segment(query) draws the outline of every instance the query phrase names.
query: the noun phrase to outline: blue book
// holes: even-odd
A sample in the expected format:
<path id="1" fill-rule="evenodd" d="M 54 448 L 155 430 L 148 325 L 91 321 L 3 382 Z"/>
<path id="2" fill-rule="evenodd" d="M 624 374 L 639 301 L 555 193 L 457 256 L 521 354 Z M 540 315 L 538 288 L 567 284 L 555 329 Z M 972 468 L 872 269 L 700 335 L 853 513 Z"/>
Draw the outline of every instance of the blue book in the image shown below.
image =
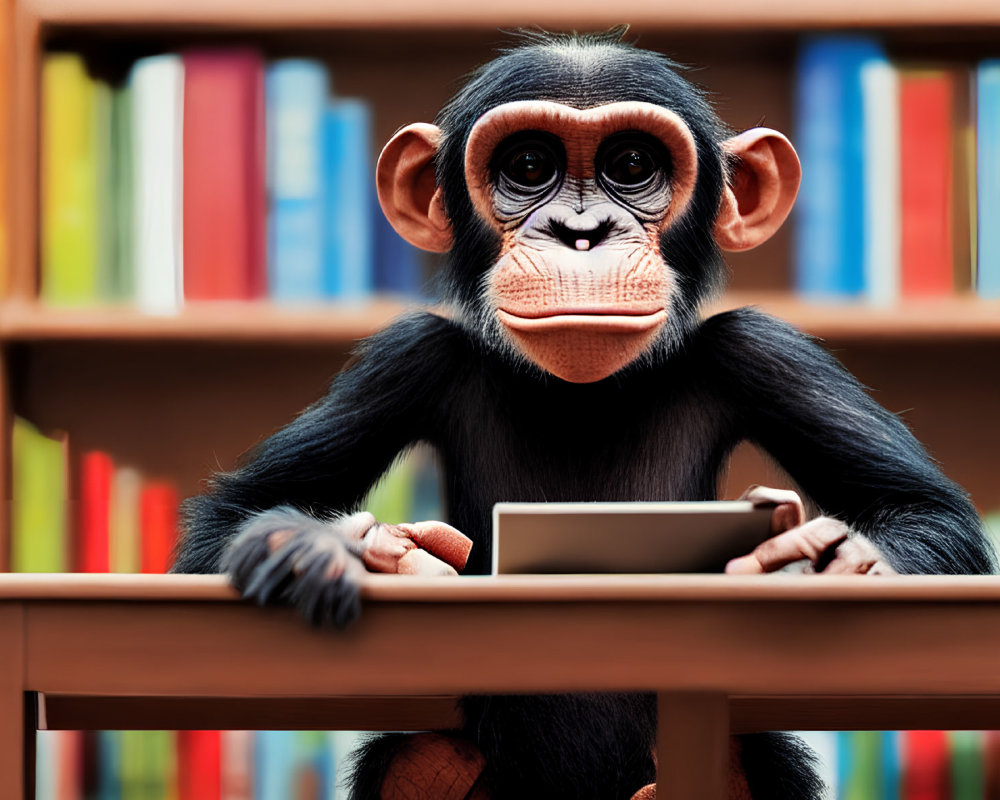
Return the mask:
<path id="1" fill-rule="evenodd" d="M 266 76 L 267 158 L 267 177 L 270 205 L 268 255 L 268 276 L 270 295 L 277 302 L 317 301 L 323 296 L 324 196 L 323 177 L 323 124 L 329 89 L 328 73 L 323 65 L 312 60 L 288 59 L 276 62 L 269 67 Z"/>
<path id="2" fill-rule="evenodd" d="M 121 800 L 123 795 L 122 786 L 122 731 L 100 731 L 97 735 L 97 764 L 98 772 L 96 797 L 100 800 Z"/>
<path id="3" fill-rule="evenodd" d="M 981 62 L 977 71 L 977 197 L 978 208 L 976 214 L 977 222 L 977 289 L 980 296 L 988 298 L 1000 298 L 1000 227 L 993 223 L 1000 211 L 1000 59 Z"/>
<path id="4" fill-rule="evenodd" d="M 424 256 L 422 251 L 407 242 L 393 229 L 376 203 L 375 207 L 375 267 L 374 271 L 375 289 L 381 294 L 408 298 L 421 297 L 424 289 Z"/>
<path id="5" fill-rule="evenodd" d="M 254 740 L 254 800 L 272 800 L 276 798 L 296 797 L 294 791 L 297 767 L 296 748 L 297 733 L 293 731 L 257 731 Z"/>
<path id="6" fill-rule="evenodd" d="M 340 99 L 326 107 L 324 121 L 325 193 L 326 197 L 324 255 L 324 294 L 328 297 L 355 299 L 370 295 L 374 288 L 374 242 L 373 219 L 374 172 L 371 151 L 371 112 L 368 103 L 354 99 Z"/>
<path id="7" fill-rule="evenodd" d="M 870 234 L 865 185 L 865 134 L 862 71 L 867 64 L 885 61 L 883 51 L 875 40 L 859 37 L 823 37 L 807 40 L 800 53 L 796 89 L 796 144 L 803 168 L 803 180 L 797 203 L 797 221 L 795 243 L 797 287 L 804 295 L 821 298 L 855 298 L 865 291 L 865 243 Z"/>

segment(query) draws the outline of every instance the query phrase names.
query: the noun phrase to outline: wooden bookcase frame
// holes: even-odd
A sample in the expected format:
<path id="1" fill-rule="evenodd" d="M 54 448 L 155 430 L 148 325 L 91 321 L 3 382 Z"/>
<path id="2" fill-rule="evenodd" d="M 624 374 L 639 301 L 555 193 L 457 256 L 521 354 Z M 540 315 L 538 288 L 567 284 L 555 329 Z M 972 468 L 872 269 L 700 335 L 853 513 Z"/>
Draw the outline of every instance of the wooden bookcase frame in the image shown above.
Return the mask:
<path id="1" fill-rule="evenodd" d="M 555 29 L 599 29 L 627 19 L 644 45 L 658 48 L 661 42 L 711 41 L 707 54 L 742 48 L 753 53 L 757 38 L 776 41 L 789 52 L 798 32 L 874 28 L 895 37 L 931 44 L 945 33 L 951 49 L 966 35 L 980 41 L 1000 28 L 1000 12 L 990 0 L 957 0 L 944 9 L 897 0 L 888 3 L 779 0 L 767 4 L 720 0 L 667 10 L 634 0 L 610 8 L 596 0 L 544 4 L 518 0 L 495 7 L 450 0 L 427 8 L 404 0 L 350 0 L 332 5 L 314 0 L 290 0 L 277 5 L 259 0 L 236 4 L 219 0 L 4 0 L 12 43 L 10 107 L 0 110 L 11 126 L 8 159 L 9 296 L 0 306 L 0 571 L 9 568 L 10 434 L 14 410 L 62 423 L 68 400 L 78 377 L 57 379 L 57 365 L 83 355 L 84 366 L 147 347 L 178 373 L 186 357 L 205 348 L 238 356 L 243 365 L 258 348 L 272 354 L 269 364 L 298 359 L 304 365 L 287 402 L 260 411 L 220 446 L 206 446 L 206 452 L 223 451 L 225 461 L 319 395 L 326 362 L 332 375 L 354 342 L 385 324 L 402 306 L 379 300 L 362 308 L 289 312 L 267 306 L 237 309 L 187 309 L 175 319 L 157 319 L 126 310 L 50 310 L 37 305 L 39 202 L 39 70 L 46 42 L 54 35 L 96 36 L 111 41 L 154 33 L 177 41 L 280 36 L 286 42 L 329 37 L 358 51 L 372 45 L 372 65 L 402 46 L 403 57 L 422 64 L 436 58 L 434 76 L 448 75 L 452 84 L 435 88 L 435 104 L 476 59 L 483 61 L 502 36 L 496 30 L 534 24 Z M 734 259 L 735 290 L 718 307 L 755 303 L 826 339 L 889 409 L 913 412 L 906 417 L 949 474 L 970 491 L 983 510 L 1000 506 L 1000 487 L 992 476 L 994 454 L 1000 451 L 1000 426 L 990 426 L 1000 394 L 1000 377 L 987 374 L 1000 355 L 1000 304 L 963 297 L 883 309 L 808 306 L 786 291 L 775 291 L 776 275 L 788 275 L 788 234 L 760 254 Z M 729 476 L 729 489 L 736 494 L 748 482 L 766 482 L 760 459 L 739 457 Z M 790 85 L 791 62 L 778 60 L 758 80 L 785 82 L 765 95 L 782 94 Z M 143 397 L 114 406 L 113 415 L 98 405 L 84 415 L 141 416 Z M 768 123 L 782 128 L 789 116 L 787 98 L 771 108 Z M 248 375 L 236 390 L 212 400 L 217 411 L 254 384 Z M 395 106 L 383 75 L 377 106 Z M 187 384 L 185 400 L 198 404 L 197 389 Z M 729 64 L 728 81 L 737 73 L 754 73 Z M 380 125 L 390 129 L 399 121 L 389 115 Z M 200 458 L 189 471 L 207 474 Z M 196 485 L 188 474 L 184 487 Z"/>

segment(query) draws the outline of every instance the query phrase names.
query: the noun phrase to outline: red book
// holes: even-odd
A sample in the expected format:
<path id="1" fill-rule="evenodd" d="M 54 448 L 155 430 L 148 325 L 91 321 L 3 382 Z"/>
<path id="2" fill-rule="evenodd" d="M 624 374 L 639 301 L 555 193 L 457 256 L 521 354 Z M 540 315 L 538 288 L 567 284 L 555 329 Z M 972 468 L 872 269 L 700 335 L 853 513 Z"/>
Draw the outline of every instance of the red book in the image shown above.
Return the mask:
<path id="1" fill-rule="evenodd" d="M 78 531 L 77 570 L 81 572 L 100 573 L 109 572 L 109 528 L 111 489 L 114 467 L 110 456 L 106 452 L 92 451 L 82 454 L 79 477 L 80 482 Z"/>
<path id="2" fill-rule="evenodd" d="M 263 296 L 266 288 L 265 260 L 264 87 L 263 61 L 257 51 L 241 50 L 190 51 L 184 55 L 183 176 L 184 297 L 190 300 L 248 299 Z"/>
<path id="3" fill-rule="evenodd" d="M 221 793 L 221 737 L 219 731 L 179 731 L 177 739 L 177 800 L 219 800 Z"/>
<path id="4" fill-rule="evenodd" d="M 177 540 L 178 516 L 178 496 L 174 486 L 160 482 L 151 482 L 142 487 L 140 499 L 141 561 L 141 572 L 146 573 L 166 573 L 172 564 L 174 548 Z"/>
<path id="5" fill-rule="evenodd" d="M 953 256 L 954 252 L 953 231 L 954 136 L 953 129 L 954 83 L 951 75 L 943 71 L 902 72 L 900 81 L 901 245 L 901 292 L 903 296 L 949 295 L 954 291 Z"/>
<path id="6" fill-rule="evenodd" d="M 903 733 L 902 775 L 900 800 L 950 800 L 951 788 L 948 741 L 944 731 L 908 731 Z"/>

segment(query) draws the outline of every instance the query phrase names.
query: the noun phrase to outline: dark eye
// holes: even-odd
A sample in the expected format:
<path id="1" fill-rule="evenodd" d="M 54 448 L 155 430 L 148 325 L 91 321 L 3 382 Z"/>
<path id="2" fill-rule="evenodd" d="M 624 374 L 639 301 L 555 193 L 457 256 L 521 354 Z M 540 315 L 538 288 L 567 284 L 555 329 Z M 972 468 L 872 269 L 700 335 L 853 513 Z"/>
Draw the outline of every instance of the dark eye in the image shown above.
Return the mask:
<path id="1" fill-rule="evenodd" d="M 523 131 L 510 136 L 496 149 L 491 167 L 497 187 L 500 192 L 513 198 L 534 198 L 544 193 L 556 183 L 564 163 L 563 151 L 557 138 L 542 131 Z"/>
<path id="2" fill-rule="evenodd" d="M 502 174 L 513 183 L 528 188 L 535 188 L 546 185 L 554 177 L 556 170 L 556 164 L 551 154 L 543 149 L 525 149 L 516 151 L 508 156 L 505 163 L 501 168 Z"/>
<path id="3" fill-rule="evenodd" d="M 634 186 L 644 183 L 652 177 L 656 168 L 650 154 L 638 149 L 627 149 L 615 155 L 605 167 L 605 175 L 614 183 L 625 186 Z"/>
<path id="4" fill-rule="evenodd" d="M 629 136 L 619 140 L 611 142 L 599 159 L 599 171 L 603 179 L 619 189 L 629 190 L 644 187 L 657 177 L 665 174 L 669 158 L 664 148 L 659 143 L 640 138 Z"/>

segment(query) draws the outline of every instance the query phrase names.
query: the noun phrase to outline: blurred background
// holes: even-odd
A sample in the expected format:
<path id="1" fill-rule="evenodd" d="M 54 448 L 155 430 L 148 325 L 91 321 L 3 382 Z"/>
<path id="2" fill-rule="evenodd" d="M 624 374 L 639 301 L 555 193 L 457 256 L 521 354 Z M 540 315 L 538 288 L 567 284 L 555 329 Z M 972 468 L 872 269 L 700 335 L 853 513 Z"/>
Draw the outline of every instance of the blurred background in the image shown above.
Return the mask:
<path id="1" fill-rule="evenodd" d="M 734 132 L 760 124 L 788 133 L 803 161 L 804 183 L 793 219 L 759 250 L 731 256 L 730 290 L 707 310 L 758 304 L 823 339 L 887 408 L 902 415 L 949 476 L 967 488 L 988 522 L 1000 507 L 998 398 L 1000 353 L 1000 13 L 988 3 L 963 0 L 949 4 L 706 0 L 693 8 L 626 1 L 612 13 L 597 2 L 472 4 L 296 0 L 275 4 L 218 0 L 2 0 L 0 49 L 0 483 L 0 570 L 164 572 L 175 540 L 177 503 L 320 395 L 359 341 L 408 307 L 435 302 L 437 260 L 406 245 L 384 222 L 374 197 L 372 177 L 378 150 L 399 126 L 432 119 L 469 71 L 511 40 L 501 29 L 597 30 L 630 21 L 629 41 L 670 55 L 701 86 Z M 332 798 L 352 735 L 342 733 L 92 732 L 42 734 L 39 747 L 38 798 Z M 991 733 L 811 733 L 836 798 L 1000 798 L 1000 747 Z M 418 448 L 381 484 L 369 505 L 381 520 L 398 521 L 442 516 L 434 453 Z M 750 483 L 787 483 L 764 457 L 743 447 L 720 480 L 720 496 L 735 497 Z"/>

